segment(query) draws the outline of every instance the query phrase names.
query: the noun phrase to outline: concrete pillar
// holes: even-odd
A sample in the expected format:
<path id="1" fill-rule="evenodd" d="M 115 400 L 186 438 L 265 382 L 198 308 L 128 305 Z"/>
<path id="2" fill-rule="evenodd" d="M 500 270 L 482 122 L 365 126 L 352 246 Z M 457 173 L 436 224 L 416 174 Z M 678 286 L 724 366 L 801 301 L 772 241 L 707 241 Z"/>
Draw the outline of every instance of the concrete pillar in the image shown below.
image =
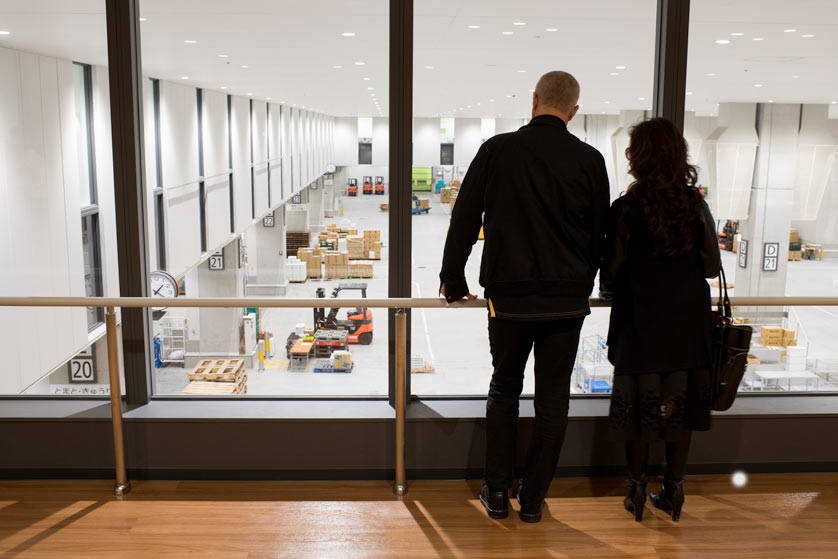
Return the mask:
<path id="1" fill-rule="evenodd" d="M 629 175 L 628 170 L 628 161 L 626 157 L 625 152 L 629 145 L 629 131 L 633 125 L 643 120 L 645 115 L 644 111 L 640 110 L 621 110 L 619 117 L 619 126 L 613 134 L 611 139 L 612 145 L 612 153 L 614 169 L 613 181 L 611 187 L 612 199 L 619 197 L 620 193 L 626 191 L 629 185 L 633 182 L 634 178 Z"/>
<path id="2" fill-rule="evenodd" d="M 751 192 L 748 218 L 739 222 L 741 239 L 749 244 L 746 267 L 737 266 L 735 276 L 735 290 L 737 296 L 784 296 L 788 264 L 789 231 L 791 226 L 793 191 L 797 155 L 798 133 L 800 126 L 800 104 L 760 104 L 756 112 L 756 126 L 759 137 L 753 185 Z M 764 259 L 766 246 L 777 244 L 776 261 Z"/>
<path id="3" fill-rule="evenodd" d="M 611 138 L 615 131 L 619 126 L 619 117 L 616 115 L 584 115 L 586 136 L 586 142 L 599 150 L 605 159 L 609 182 L 611 186 L 612 201 L 620 195 L 621 191 L 616 190 L 614 169 L 612 153 L 612 143 Z M 574 118 L 580 118 L 579 114 Z"/>
<path id="4" fill-rule="evenodd" d="M 198 358 L 208 358 L 235 355 L 239 354 L 241 318 L 244 309 L 236 308 L 202 308 L 192 311 L 192 316 L 197 315 L 197 330 L 192 324 L 194 318 L 190 317 L 190 350 L 199 353 Z M 239 258 L 238 239 L 222 248 L 223 260 L 223 270 L 210 269 L 212 257 L 203 262 L 193 271 L 187 274 L 187 296 L 216 297 L 244 297 L 244 280 L 242 270 L 239 266 Z M 198 340 L 193 339 L 193 334 Z"/>
<path id="5" fill-rule="evenodd" d="M 321 177 L 309 186 L 308 191 L 309 203 L 308 216 L 309 226 L 312 233 L 317 233 L 324 230 L 324 197 L 323 178 Z"/>
<path id="6" fill-rule="evenodd" d="M 248 249 L 248 261 L 246 295 L 266 297 L 282 296 L 286 294 L 287 284 L 285 269 L 286 257 L 286 245 L 285 224 L 283 208 L 279 207 L 274 213 L 274 227 L 265 227 L 264 220 L 255 224 L 247 231 Z"/>

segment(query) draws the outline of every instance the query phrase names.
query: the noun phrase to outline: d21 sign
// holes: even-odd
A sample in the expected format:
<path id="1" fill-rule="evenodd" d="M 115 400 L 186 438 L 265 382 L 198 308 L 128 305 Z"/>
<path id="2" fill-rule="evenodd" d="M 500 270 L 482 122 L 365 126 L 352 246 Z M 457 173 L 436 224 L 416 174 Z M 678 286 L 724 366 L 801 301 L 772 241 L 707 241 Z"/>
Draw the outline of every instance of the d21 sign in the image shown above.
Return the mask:
<path id="1" fill-rule="evenodd" d="M 779 243 L 764 243 L 763 261 L 763 265 L 762 267 L 763 271 L 778 271 L 779 253 Z"/>
<path id="2" fill-rule="evenodd" d="M 739 267 L 743 268 L 747 268 L 748 252 L 748 240 L 741 239 L 739 244 L 738 259 L 738 263 Z"/>

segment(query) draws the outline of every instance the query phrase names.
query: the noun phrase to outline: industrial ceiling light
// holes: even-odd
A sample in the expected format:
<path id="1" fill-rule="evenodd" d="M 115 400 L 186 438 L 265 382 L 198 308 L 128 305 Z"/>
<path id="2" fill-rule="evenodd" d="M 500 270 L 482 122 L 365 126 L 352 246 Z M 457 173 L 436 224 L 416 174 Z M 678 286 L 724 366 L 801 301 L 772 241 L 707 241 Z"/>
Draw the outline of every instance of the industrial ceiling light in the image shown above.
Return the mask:
<path id="1" fill-rule="evenodd" d="M 793 29 L 789 28 L 791 29 L 786 29 L 785 28 L 784 33 L 794 33 L 798 31 L 795 29 Z"/>
<path id="2" fill-rule="evenodd" d="M 762 41 L 765 39 L 762 37 L 756 37 L 752 38 L 752 41 Z"/>
<path id="3" fill-rule="evenodd" d="M 254 94 L 250 92 L 247 93 L 248 96 L 252 96 Z"/>
<path id="4" fill-rule="evenodd" d="M 754 87 L 759 88 L 763 87 L 763 84 L 754 84 Z"/>
<path id="5" fill-rule="evenodd" d="M 480 27 L 480 25 L 468 25 L 467 27 L 470 29 L 479 29 Z"/>
<path id="6" fill-rule="evenodd" d="M 555 28 L 547 28 L 546 31 L 551 32 L 555 32 L 559 29 Z"/>
<path id="7" fill-rule="evenodd" d="M 352 32 L 344 32 L 340 34 L 343 37 L 354 37 L 356 33 Z"/>
<path id="8" fill-rule="evenodd" d="M 620 70 L 625 70 L 626 68 L 627 67 L 623 65 L 619 65 L 615 67 L 617 68 L 615 69 Z"/>
<path id="9" fill-rule="evenodd" d="M 219 54 L 218 57 L 221 58 L 228 58 L 228 55 L 226 54 Z"/>
<path id="10" fill-rule="evenodd" d="M 425 69 L 431 70 L 435 68 L 432 66 L 424 66 L 424 70 Z"/>
<path id="11" fill-rule="evenodd" d="M 705 74 L 709 77 L 713 77 L 717 75 L 716 73 L 707 73 L 709 74 Z"/>
<path id="12" fill-rule="evenodd" d="M 246 69 L 250 67 L 247 65 L 242 65 L 241 64 L 240 68 Z"/>
<path id="13" fill-rule="evenodd" d="M 513 22 L 513 25 L 518 26 L 524 26 L 527 24 L 524 22 Z"/>
<path id="14" fill-rule="evenodd" d="M 334 64 L 333 69 L 340 69 L 344 66 L 339 65 L 335 65 Z"/>
<path id="15" fill-rule="evenodd" d="M 11 34 L 10 31 L 4 30 L 0 30 L 0 35 L 9 35 Z"/>
<path id="16" fill-rule="evenodd" d="M 505 35 L 511 35 L 514 33 L 511 31 L 503 31 L 502 34 Z"/>
<path id="17" fill-rule="evenodd" d="M 526 73 L 526 70 L 521 69 L 521 70 L 516 71 L 519 73 Z"/>
<path id="18" fill-rule="evenodd" d="M 183 80 L 187 80 L 190 78 L 187 76 L 181 76 L 181 79 Z"/>
<path id="19" fill-rule="evenodd" d="M 368 87 L 367 89 L 371 91 L 374 90 L 374 87 Z"/>
<path id="20" fill-rule="evenodd" d="M 144 22 L 147 21 L 147 18 L 141 17 L 139 19 L 140 22 Z"/>
<path id="21" fill-rule="evenodd" d="M 801 36 L 804 38 L 812 38 L 815 36 L 812 34 L 805 34 Z"/>
<path id="22" fill-rule="evenodd" d="M 693 95 L 693 92 L 687 92 L 686 95 Z"/>
<path id="23" fill-rule="evenodd" d="M 356 64 L 354 65 L 361 66 L 365 65 L 365 62 L 362 61 L 358 61 L 354 63 Z"/>
<path id="24" fill-rule="evenodd" d="M 225 90 L 229 87 L 227 86 L 221 86 L 220 89 Z"/>
<path id="25" fill-rule="evenodd" d="M 724 39 L 720 39 L 715 41 L 715 43 L 719 45 L 725 45 L 730 43 L 730 40 Z"/>
<path id="26" fill-rule="evenodd" d="M 611 72 L 610 75 L 613 76 L 617 76 L 620 74 L 617 72 Z"/>
<path id="27" fill-rule="evenodd" d="M 366 81 L 370 81 L 370 78 L 368 77 L 364 77 L 363 80 Z"/>
<path id="28" fill-rule="evenodd" d="M 740 32 L 734 32 L 729 34 L 732 36 L 744 36 L 744 33 Z"/>
<path id="29" fill-rule="evenodd" d="M 183 42 L 187 44 L 195 44 L 198 42 L 195 40 L 184 40 Z"/>
<path id="30" fill-rule="evenodd" d="M 640 101 L 644 101 L 645 99 L 645 97 L 639 97 L 638 100 Z"/>

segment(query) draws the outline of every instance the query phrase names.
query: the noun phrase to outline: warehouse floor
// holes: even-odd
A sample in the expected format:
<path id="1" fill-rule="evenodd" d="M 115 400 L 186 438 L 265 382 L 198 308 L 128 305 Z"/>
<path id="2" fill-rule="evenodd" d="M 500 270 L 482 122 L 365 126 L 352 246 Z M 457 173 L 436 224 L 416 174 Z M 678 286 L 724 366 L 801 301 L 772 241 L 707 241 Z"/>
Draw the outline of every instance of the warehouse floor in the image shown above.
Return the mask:
<path id="1" fill-rule="evenodd" d="M 435 369 L 433 373 L 413 373 L 412 392 L 418 395 L 485 395 L 491 373 L 491 363 L 487 333 L 486 311 L 481 309 L 417 309 L 412 314 L 411 356 L 421 358 Z M 373 343 L 368 346 L 350 345 L 355 370 L 348 374 L 312 373 L 313 363 L 304 371 L 289 371 L 284 352 L 285 339 L 299 322 L 311 327 L 313 319 L 311 309 L 264 309 L 263 329 L 274 334 L 278 352 L 266 365 L 266 371 L 249 371 L 248 395 L 332 396 L 387 395 L 387 311 L 382 309 L 373 310 L 375 333 Z M 438 195 L 419 193 L 420 197 L 430 198 L 431 212 L 413 217 L 413 297 L 435 297 L 439 286 L 438 273 L 450 216 L 447 204 L 440 204 Z M 375 263 L 373 279 L 361 280 L 368 284 L 367 298 L 387 298 L 388 248 L 388 213 L 380 211 L 379 204 L 387 201 L 385 196 L 343 197 L 343 217 L 327 218 L 326 223 L 346 222 L 358 229 L 380 229 L 384 243 L 381 260 Z M 838 308 L 802 307 L 791 310 L 792 319 L 799 322 L 809 343 L 809 357 L 836 368 L 830 379 L 819 383 L 819 390 L 838 390 L 838 346 L 832 342 L 838 335 Z M 806 261 L 789 263 L 787 295 L 838 296 L 838 260 L 819 262 Z M 608 328 L 608 309 L 594 309 L 583 326 L 582 336 L 589 348 L 597 346 L 597 336 L 605 336 Z M 178 393 L 187 383 L 185 370 L 168 368 L 157 372 L 157 393 Z M 344 280 L 310 280 L 303 284 L 289 284 L 288 297 L 313 298 L 317 287 L 324 287 L 328 298 L 335 286 Z M 472 293 L 482 296 L 482 291 L 477 283 L 482 244 L 479 240 L 466 267 Z M 735 270 L 735 255 L 724 251 L 723 258 L 727 270 Z M 533 374 L 526 374 L 524 392 L 531 394 L 534 388 Z M 340 297 L 354 298 L 361 294 L 345 291 Z M 594 350 L 588 353 L 590 360 L 604 352 Z M 346 310 L 341 309 L 338 318 L 345 318 Z M 582 392 L 574 382 L 573 391 Z"/>

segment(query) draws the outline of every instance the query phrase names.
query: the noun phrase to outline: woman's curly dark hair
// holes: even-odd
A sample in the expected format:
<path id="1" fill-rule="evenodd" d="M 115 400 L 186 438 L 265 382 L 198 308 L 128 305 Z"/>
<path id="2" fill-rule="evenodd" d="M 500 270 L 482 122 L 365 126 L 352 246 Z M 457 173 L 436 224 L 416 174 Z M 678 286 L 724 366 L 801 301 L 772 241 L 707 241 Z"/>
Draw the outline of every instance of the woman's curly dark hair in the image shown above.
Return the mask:
<path id="1" fill-rule="evenodd" d="M 697 168 L 688 162 L 688 147 L 683 135 L 670 121 L 662 118 L 654 118 L 634 125 L 629 133 L 630 144 L 626 151 L 630 173 L 636 180 L 627 188 L 627 195 L 641 211 L 641 215 L 652 243 L 655 255 L 670 258 L 686 254 L 693 250 L 697 242 L 697 228 L 705 204 L 697 186 Z"/>

